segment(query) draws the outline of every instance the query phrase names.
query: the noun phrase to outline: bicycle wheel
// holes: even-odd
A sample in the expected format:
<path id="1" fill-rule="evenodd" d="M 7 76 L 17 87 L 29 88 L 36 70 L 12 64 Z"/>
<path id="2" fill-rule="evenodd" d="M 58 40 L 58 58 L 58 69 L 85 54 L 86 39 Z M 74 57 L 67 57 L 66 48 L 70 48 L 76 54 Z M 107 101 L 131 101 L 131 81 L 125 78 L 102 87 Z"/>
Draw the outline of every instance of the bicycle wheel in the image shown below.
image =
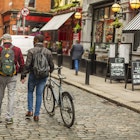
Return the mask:
<path id="1" fill-rule="evenodd" d="M 50 87 L 52 86 L 47 85 L 44 87 L 43 96 L 43 102 L 45 109 L 49 115 L 53 116 L 54 115 L 55 101 L 55 100 L 52 88 Z"/>
<path id="2" fill-rule="evenodd" d="M 63 92 L 62 95 L 62 102 L 60 108 L 60 110 L 62 118 L 63 121 L 65 126 L 69 128 L 74 124 L 75 116 L 75 112 L 73 100 L 71 96 L 68 92 Z"/>

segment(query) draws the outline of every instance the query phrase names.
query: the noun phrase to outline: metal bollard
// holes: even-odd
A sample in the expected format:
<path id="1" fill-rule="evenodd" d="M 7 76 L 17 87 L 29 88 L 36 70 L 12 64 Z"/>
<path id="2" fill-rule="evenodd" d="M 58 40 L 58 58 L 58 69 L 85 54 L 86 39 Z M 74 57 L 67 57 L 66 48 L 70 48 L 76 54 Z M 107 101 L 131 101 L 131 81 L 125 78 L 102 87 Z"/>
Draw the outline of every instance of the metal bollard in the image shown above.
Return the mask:
<path id="1" fill-rule="evenodd" d="M 86 59 L 86 71 L 85 84 L 88 85 L 89 85 L 89 79 L 90 75 L 91 63 L 91 59 Z"/>
<path id="2" fill-rule="evenodd" d="M 58 67 L 62 66 L 62 62 L 63 56 L 62 54 L 58 54 L 57 57 L 58 63 Z"/>

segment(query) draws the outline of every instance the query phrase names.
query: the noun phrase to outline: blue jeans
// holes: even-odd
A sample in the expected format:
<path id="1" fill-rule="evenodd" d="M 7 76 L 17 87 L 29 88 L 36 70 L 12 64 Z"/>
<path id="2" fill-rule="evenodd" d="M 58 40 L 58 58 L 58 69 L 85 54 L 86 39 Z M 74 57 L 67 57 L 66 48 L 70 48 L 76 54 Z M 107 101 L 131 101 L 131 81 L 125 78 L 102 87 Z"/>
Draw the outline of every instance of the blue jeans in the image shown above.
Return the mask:
<path id="1" fill-rule="evenodd" d="M 33 111 L 33 95 L 35 87 L 36 87 L 36 100 L 35 109 L 34 116 L 39 116 L 40 112 L 41 104 L 42 102 L 43 90 L 47 80 L 47 78 L 40 79 L 36 79 L 33 73 L 30 73 L 28 79 L 28 111 L 34 112 Z"/>
<path id="2" fill-rule="evenodd" d="M 78 72 L 79 68 L 79 61 L 80 60 L 76 59 L 74 61 L 75 70 Z"/>

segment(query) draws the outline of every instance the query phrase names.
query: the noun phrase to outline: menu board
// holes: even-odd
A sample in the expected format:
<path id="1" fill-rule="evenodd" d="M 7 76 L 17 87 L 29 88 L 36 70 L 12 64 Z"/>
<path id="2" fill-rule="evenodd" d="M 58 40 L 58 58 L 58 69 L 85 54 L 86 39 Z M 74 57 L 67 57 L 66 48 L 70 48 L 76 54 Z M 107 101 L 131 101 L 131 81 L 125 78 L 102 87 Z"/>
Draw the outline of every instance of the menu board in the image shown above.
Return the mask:
<path id="1" fill-rule="evenodd" d="M 136 85 L 140 84 L 140 61 L 132 61 L 132 72 L 131 70 L 132 76 L 132 84 Z"/>
<path id="2" fill-rule="evenodd" d="M 111 79 L 125 79 L 125 69 L 124 58 L 110 58 L 110 75 Z"/>

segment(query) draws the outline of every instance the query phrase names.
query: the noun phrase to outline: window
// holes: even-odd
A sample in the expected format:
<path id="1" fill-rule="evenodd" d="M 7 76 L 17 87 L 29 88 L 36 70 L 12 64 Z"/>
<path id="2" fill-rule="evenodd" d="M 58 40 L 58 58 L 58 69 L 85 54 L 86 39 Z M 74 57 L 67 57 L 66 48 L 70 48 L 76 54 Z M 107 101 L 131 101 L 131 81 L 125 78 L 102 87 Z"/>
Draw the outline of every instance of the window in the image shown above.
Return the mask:
<path id="1" fill-rule="evenodd" d="M 33 7 L 34 9 L 35 5 L 35 0 L 29 0 L 28 8 L 29 7 Z"/>
<path id="2" fill-rule="evenodd" d="M 113 26 L 111 26 L 111 24 L 113 21 L 112 17 L 113 15 L 112 10 L 111 12 L 111 7 L 102 7 L 104 8 L 95 9 L 93 13 L 94 13 L 94 41 L 99 43 L 100 42 L 107 42 L 111 43 L 113 40 Z"/>

